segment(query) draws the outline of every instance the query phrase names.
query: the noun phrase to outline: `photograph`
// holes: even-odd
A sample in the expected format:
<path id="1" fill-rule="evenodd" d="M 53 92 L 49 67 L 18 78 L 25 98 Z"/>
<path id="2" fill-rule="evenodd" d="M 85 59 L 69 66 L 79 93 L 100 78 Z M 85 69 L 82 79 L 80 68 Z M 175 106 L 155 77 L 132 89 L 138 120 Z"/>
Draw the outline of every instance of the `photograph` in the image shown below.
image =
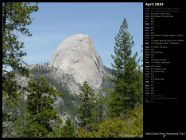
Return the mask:
<path id="1" fill-rule="evenodd" d="M 2 137 L 5 138 L 143 138 L 143 34 L 143 2 L 36 2 L 2 2 L 2 106 Z"/>

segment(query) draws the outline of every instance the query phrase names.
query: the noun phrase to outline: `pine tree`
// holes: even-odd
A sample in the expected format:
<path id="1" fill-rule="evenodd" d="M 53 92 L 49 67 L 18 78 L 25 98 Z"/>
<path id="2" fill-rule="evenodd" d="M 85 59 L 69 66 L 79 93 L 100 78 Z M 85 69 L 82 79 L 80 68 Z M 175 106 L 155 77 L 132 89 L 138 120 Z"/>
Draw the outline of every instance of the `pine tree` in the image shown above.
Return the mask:
<path id="1" fill-rule="evenodd" d="M 101 122 L 103 120 L 104 116 L 105 107 L 104 104 L 104 100 L 103 91 L 99 92 L 96 96 L 96 110 L 95 111 L 96 115 L 95 115 L 97 119 L 98 122 Z"/>
<path id="2" fill-rule="evenodd" d="M 31 24 L 32 21 L 31 20 L 30 14 L 33 12 L 37 11 L 38 9 L 37 5 L 24 2 L 14 2 L 16 3 L 10 2 L 3 2 L 2 5 L 2 43 L 3 57 L 2 61 L 3 67 L 3 72 L 7 72 L 7 67 L 9 67 L 11 71 L 12 70 L 16 70 L 20 72 L 20 73 L 24 73 L 24 63 L 22 59 L 22 57 L 26 55 L 21 49 L 25 47 L 24 46 L 23 42 L 20 42 L 18 39 L 17 33 L 19 33 L 27 36 L 31 36 L 31 34 L 28 29 L 27 26 Z"/>
<path id="3" fill-rule="evenodd" d="M 114 78 L 113 77 L 112 81 L 114 84 L 114 89 L 111 93 L 110 108 L 110 112 L 111 116 L 118 116 L 122 114 L 125 114 L 128 109 L 132 109 L 134 108 L 136 103 L 139 99 L 139 94 L 137 86 L 139 81 L 137 71 L 137 65 L 138 65 L 136 61 L 137 53 L 133 55 L 132 52 L 132 48 L 134 44 L 133 39 L 129 32 L 127 31 L 128 29 L 128 25 L 126 19 L 124 19 L 121 26 L 120 27 L 119 33 L 117 35 L 115 39 L 115 44 L 114 51 L 115 55 L 111 55 L 114 61 L 113 65 L 112 63 L 113 71 L 112 71 Z"/>
<path id="4" fill-rule="evenodd" d="M 28 110 L 28 121 L 30 121 L 28 124 L 26 131 L 25 129 L 25 134 L 26 136 L 37 137 L 46 137 L 48 133 L 52 132 L 53 131 L 51 123 L 57 121 L 55 120 L 59 120 L 57 113 L 53 107 L 54 100 L 56 97 L 56 96 L 58 93 L 54 88 L 50 86 L 44 77 L 39 77 L 41 78 L 35 78 L 29 81 L 28 85 L 28 89 L 30 94 L 28 96 L 27 106 Z"/>
<path id="5" fill-rule="evenodd" d="M 18 71 L 19 73 L 24 75 L 28 75 L 28 71 L 25 66 L 25 62 L 23 60 L 23 56 L 27 55 L 27 54 L 20 49 L 24 48 L 24 43 L 19 41 L 18 37 L 18 33 L 21 34 L 28 36 L 32 36 L 27 27 L 27 26 L 31 24 L 32 21 L 30 15 L 33 12 L 37 11 L 38 9 L 37 5 L 23 2 L 14 2 L 16 3 L 10 2 L 3 2 L 2 5 L 2 50 L 3 58 L 2 56 L 3 78 L 3 83 L 7 82 L 10 78 L 12 78 L 14 74 L 9 75 L 10 72 Z"/>
<path id="6" fill-rule="evenodd" d="M 6 94 L 11 95 L 15 93 L 16 93 L 18 87 L 15 81 L 11 80 L 14 78 L 15 74 L 16 71 L 23 75 L 29 76 L 28 75 L 28 71 L 25 66 L 25 62 L 23 60 L 23 56 L 27 55 L 27 54 L 20 49 L 24 48 L 24 43 L 19 41 L 17 34 L 22 34 L 27 36 L 31 36 L 31 34 L 29 31 L 27 26 L 31 24 L 32 20 L 31 19 L 30 14 L 38 10 L 38 6 L 35 4 L 26 3 L 22 2 L 2 2 L 2 74 L 2 85 L 3 93 Z"/>
<path id="7" fill-rule="evenodd" d="M 31 19 L 30 14 L 38 10 L 38 8 L 37 4 L 31 3 L 33 4 L 22 2 L 2 2 L 2 95 L 5 100 L 3 100 L 3 135 L 7 133 L 8 134 L 4 137 L 15 136 L 16 133 L 13 131 L 9 133 L 7 130 L 9 129 L 7 123 L 12 124 L 11 127 L 13 130 L 15 124 L 17 115 L 15 115 L 17 111 L 17 108 L 14 108 L 19 104 L 20 100 L 20 96 L 18 92 L 21 89 L 13 79 L 15 76 L 15 72 L 18 72 L 23 75 L 28 76 L 28 71 L 25 66 L 25 62 L 23 61 L 23 57 L 27 54 L 21 50 L 24 48 L 24 44 L 18 39 L 18 35 L 20 34 L 28 36 L 31 36 L 31 33 L 29 31 L 27 26 L 31 24 L 32 20 Z"/>
<path id="8" fill-rule="evenodd" d="M 80 103 L 78 111 L 79 113 L 80 121 L 79 125 L 82 127 L 87 127 L 88 124 L 94 121 L 93 111 L 95 107 L 95 94 L 94 92 L 89 85 L 87 81 L 86 80 L 80 88 L 80 92 L 81 90 L 79 97 L 79 105 Z"/>

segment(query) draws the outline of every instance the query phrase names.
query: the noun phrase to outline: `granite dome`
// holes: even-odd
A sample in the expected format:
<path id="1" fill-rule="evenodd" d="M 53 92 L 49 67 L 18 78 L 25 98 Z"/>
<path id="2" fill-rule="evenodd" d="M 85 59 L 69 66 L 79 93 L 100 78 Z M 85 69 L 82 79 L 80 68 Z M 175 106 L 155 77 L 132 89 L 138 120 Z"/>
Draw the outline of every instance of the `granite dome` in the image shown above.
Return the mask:
<path id="1" fill-rule="evenodd" d="M 62 42 L 57 48 L 53 54 L 49 61 L 49 65 L 58 68 L 61 72 L 72 76 L 77 84 L 82 84 L 85 80 L 89 83 L 91 87 L 95 89 L 99 89 L 102 83 L 103 71 L 103 67 L 102 62 L 100 57 L 95 50 L 95 48 L 91 39 L 88 35 L 82 34 L 77 34 L 69 37 Z"/>

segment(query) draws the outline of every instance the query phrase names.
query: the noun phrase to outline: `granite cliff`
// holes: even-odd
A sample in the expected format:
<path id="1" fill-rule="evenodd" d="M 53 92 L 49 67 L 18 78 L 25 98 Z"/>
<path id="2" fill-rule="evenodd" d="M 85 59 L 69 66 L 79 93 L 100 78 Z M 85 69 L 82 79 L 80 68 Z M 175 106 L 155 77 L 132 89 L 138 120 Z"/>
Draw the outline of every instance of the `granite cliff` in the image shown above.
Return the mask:
<path id="1" fill-rule="evenodd" d="M 58 78 L 63 77 L 65 80 L 64 75 L 68 75 L 69 76 L 71 80 L 69 80 L 69 78 L 67 83 L 67 79 L 63 82 L 66 82 L 69 88 L 72 92 L 76 92 L 78 95 L 77 91 L 79 87 L 79 85 L 82 85 L 84 81 L 87 81 L 92 88 L 96 90 L 100 88 L 102 83 L 102 80 L 104 72 L 104 68 L 100 57 L 95 50 L 95 48 L 91 39 L 88 35 L 81 34 L 78 34 L 71 36 L 64 40 L 57 48 L 50 59 L 49 60 L 49 66 L 52 67 L 56 68 L 58 72 Z"/>

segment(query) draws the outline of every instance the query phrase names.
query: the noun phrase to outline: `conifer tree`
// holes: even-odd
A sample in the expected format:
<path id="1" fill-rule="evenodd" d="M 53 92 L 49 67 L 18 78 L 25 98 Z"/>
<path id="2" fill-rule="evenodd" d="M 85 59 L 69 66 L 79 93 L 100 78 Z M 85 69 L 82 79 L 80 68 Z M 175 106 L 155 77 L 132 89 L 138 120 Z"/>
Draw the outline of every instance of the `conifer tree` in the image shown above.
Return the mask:
<path id="1" fill-rule="evenodd" d="M 104 104 L 105 106 L 104 102 L 104 98 L 105 99 L 103 95 L 103 91 L 102 91 L 98 93 L 96 97 L 96 111 L 95 109 L 97 120 L 98 122 L 102 121 L 104 118 L 104 114 L 105 108 Z"/>
<path id="2" fill-rule="evenodd" d="M 17 111 L 15 107 L 19 105 L 20 100 L 20 96 L 18 92 L 19 89 L 20 91 L 20 87 L 13 79 L 15 76 L 15 72 L 19 72 L 21 75 L 25 75 L 28 76 L 28 71 L 25 65 L 23 58 L 26 54 L 22 49 L 24 48 L 24 43 L 19 40 L 18 35 L 32 36 L 28 29 L 28 25 L 32 24 L 31 13 L 35 12 L 39 9 L 38 8 L 37 4 L 25 2 L 2 2 L 2 95 L 4 99 L 3 102 L 3 136 L 5 133 L 5 137 L 12 136 L 16 134 L 13 130 L 10 133 L 6 130 L 10 130 L 8 125 L 6 124 L 8 123 L 13 125 L 9 126 L 13 129 L 15 124 L 17 115 L 15 115 Z"/>
<path id="3" fill-rule="evenodd" d="M 138 77 L 137 68 L 138 65 L 136 61 L 137 53 L 133 55 L 132 52 L 132 48 L 134 44 L 133 38 L 129 32 L 127 31 L 128 29 L 128 25 L 126 19 L 124 19 L 117 35 L 115 38 L 115 40 L 114 55 L 111 55 L 113 59 L 114 63 L 112 64 L 113 70 L 112 72 L 114 77 L 112 81 L 114 84 L 114 89 L 111 93 L 111 98 L 109 103 L 110 107 L 110 115 L 113 116 L 118 116 L 122 114 L 125 114 L 128 109 L 132 109 L 134 108 L 136 103 L 139 99 L 139 92 L 137 86 L 139 81 Z"/>
<path id="4" fill-rule="evenodd" d="M 91 87 L 89 85 L 87 81 L 86 80 L 80 88 L 79 103 L 79 115 L 80 121 L 79 125 L 82 127 L 85 127 L 90 123 L 94 121 L 93 115 L 93 111 L 95 107 L 95 93 Z"/>
<path id="5" fill-rule="evenodd" d="M 23 56 L 27 55 L 26 54 L 26 53 L 21 50 L 24 48 L 24 43 L 19 40 L 18 37 L 18 33 L 26 36 L 30 36 L 32 35 L 29 31 L 27 26 L 31 24 L 32 20 L 31 19 L 30 14 L 38 10 L 38 6 L 36 4 L 25 2 L 3 2 L 2 5 L 2 52 L 3 56 L 2 59 L 3 73 L 5 74 L 10 72 L 8 71 L 17 71 L 22 74 L 27 76 L 28 72 L 25 67 L 25 63 L 23 60 Z M 5 78 L 3 74 L 4 81 L 7 76 L 7 80 L 10 76 L 6 75 L 6 77 Z"/>
<path id="6" fill-rule="evenodd" d="M 52 132 L 53 131 L 52 126 L 52 122 L 58 121 L 59 119 L 59 117 L 56 112 L 52 105 L 53 105 L 55 99 L 58 93 L 54 88 L 50 86 L 44 77 L 39 77 L 41 78 L 35 78 L 29 81 L 28 86 L 28 90 L 30 94 L 28 96 L 27 106 L 28 110 L 28 121 L 29 121 L 26 131 L 25 129 L 25 134 L 26 136 L 37 137 L 46 137 L 48 133 Z"/>

